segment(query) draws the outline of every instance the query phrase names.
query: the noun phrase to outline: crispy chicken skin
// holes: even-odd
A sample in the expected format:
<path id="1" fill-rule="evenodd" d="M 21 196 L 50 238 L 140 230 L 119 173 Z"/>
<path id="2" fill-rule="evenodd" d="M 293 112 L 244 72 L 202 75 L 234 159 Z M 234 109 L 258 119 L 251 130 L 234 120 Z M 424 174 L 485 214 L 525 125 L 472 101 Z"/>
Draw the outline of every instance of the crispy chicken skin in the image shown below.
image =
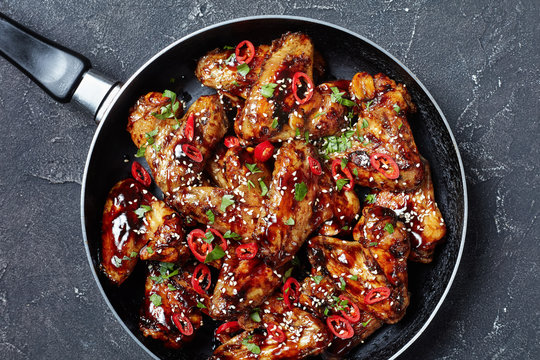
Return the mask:
<path id="1" fill-rule="evenodd" d="M 139 148 L 146 147 L 145 156 L 153 175 L 155 182 L 165 194 L 174 192 L 185 186 L 190 186 L 202 183 L 202 171 L 208 158 L 212 156 L 212 151 L 222 139 L 228 128 L 228 123 L 223 106 L 217 95 L 202 96 L 194 102 L 183 117 L 178 122 L 173 118 L 158 120 L 151 114 L 160 113 L 162 106 L 171 100 L 158 93 L 150 93 L 140 98 L 130 112 L 128 128 L 134 142 Z M 182 149 L 182 145 L 188 143 L 196 148 L 201 152 L 203 159 L 200 163 L 188 158 Z M 193 114 L 194 116 L 194 139 L 190 142 L 185 135 L 186 120 Z M 152 137 L 147 134 L 157 130 L 157 134 Z"/>
<path id="2" fill-rule="evenodd" d="M 156 265 L 149 265 L 149 271 L 145 286 L 145 296 L 141 311 L 141 317 L 139 326 L 144 336 L 151 337 L 155 339 L 160 340 L 168 347 L 175 348 L 180 348 L 182 344 L 193 339 L 196 330 L 202 326 L 203 320 L 201 313 L 193 299 L 193 295 L 189 293 L 189 289 L 183 288 L 176 282 L 164 277 L 165 271 Z M 192 325 L 194 331 L 192 335 L 187 336 L 181 333 L 173 322 L 173 314 L 181 314 L 185 315 Z"/>
<path id="3" fill-rule="evenodd" d="M 369 312 L 386 323 L 395 323 L 402 318 L 409 303 L 409 297 L 406 284 L 392 285 L 379 264 L 383 262 L 373 256 L 361 243 L 348 241 L 327 237 L 320 236 L 310 239 L 308 245 L 308 252 L 310 261 L 315 268 L 321 267 L 321 272 L 332 279 L 337 287 L 341 287 L 344 281 L 346 295 L 356 302 L 360 309 Z M 366 303 L 365 296 L 370 290 L 387 286 L 391 292 L 387 299 L 373 304 Z M 402 263 L 406 263 L 406 255 Z M 357 280 L 352 280 L 356 276 Z"/>
<path id="4" fill-rule="evenodd" d="M 238 320 L 243 327 L 250 329 L 234 337 L 216 349 L 211 360 L 240 359 L 300 359 L 319 354 L 329 345 L 331 337 L 326 325 L 319 319 L 308 312 L 297 307 L 290 309 L 285 308 L 284 302 L 278 299 L 276 294 L 260 308 L 261 323 L 257 323 L 250 320 L 248 315 Z M 267 329 L 270 324 L 276 324 L 284 333 L 286 340 L 281 342 L 276 341 L 273 337 L 268 335 Z M 261 353 L 256 355 L 249 350 L 246 343 L 256 344 L 260 347 Z"/>
<path id="5" fill-rule="evenodd" d="M 149 193 L 144 187 L 134 180 L 127 179 L 119 182 L 110 191 L 104 210 L 102 224 L 102 268 L 111 281 L 119 285 L 127 278 L 132 271 L 139 257 L 143 260 L 155 260 L 171 262 L 184 261 L 189 257 L 190 252 L 185 242 L 185 234 L 182 220 L 175 211 Z M 148 206 L 149 210 L 139 217 L 136 212 L 142 206 Z"/>
<path id="6" fill-rule="evenodd" d="M 303 72 L 313 79 L 313 44 L 308 36 L 300 33 L 288 33 L 272 43 L 269 55 L 261 70 L 260 76 L 251 89 L 241 113 L 235 122 L 235 131 L 242 143 L 247 144 L 259 143 L 270 138 L 280 131 L 279 126 L 273 128 L 274 118 L 278 118 L 278 124 L 287 122 L 288 115 L 296 105 L 291 86 L 293 75 L 297 72 Z M 272 97 L 265 97 L 261 92 L 262 88 L 270 83 L 277 84 Z"/>
<path id="7" fill-rule="evenodd" d="M 394 192 L 386 191 L 374 192 L 375 198 L 375 204 L 392 209 L 404 223 L 407 230 L 411 234 L 410 238 L 411 242 L 411 251 L 409 256 L 409 260 L 424 263 L 430 263 L 433 259 L 434 252 L 436 245 L 442 241 L 446 233 L 446 227 L 444 220 L 435 200 L 434 192 L 430 169 L 428 162 L 423 158 L 425 169 L 425 177 L 423 182 L 417 190 L 409 193 L 403 192 Z"/>
<path id="8" fill-rule="evenodd" d="M 350 139 L 351 147 L 345 150 L 329 154 L 331 160 L 345 158 L 349 161 L 348 165 L 351 171 L 358 172 L 355 181 L 358 185 L 393 191 L 403 191 L 416 189 L 422 182 L 424 177 L 424 166 L 422 162 L 407 120 L 407 114 L 414 113 L 416 109 L 404 85 L 396 83 L 385 75 L 379 73 L 373 77 L 366 73 L 357 73 L 351 82 L 350 90 L 360 107 L 356 131 Z M 397 164 L 399 169 L 399 177 L 394 180 L 388 178 L 373 167 L 369 158 L 376 152 L 390 156 Z"/>

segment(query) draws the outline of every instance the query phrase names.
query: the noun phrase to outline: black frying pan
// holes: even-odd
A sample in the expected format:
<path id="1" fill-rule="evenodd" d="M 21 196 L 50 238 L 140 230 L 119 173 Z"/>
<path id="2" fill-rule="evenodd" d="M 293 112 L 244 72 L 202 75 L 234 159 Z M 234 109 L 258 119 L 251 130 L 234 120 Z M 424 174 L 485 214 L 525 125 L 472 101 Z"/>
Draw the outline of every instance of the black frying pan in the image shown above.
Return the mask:
<path id="1" fill-rule="evenodd" d="M 81 195 L 81 217 L 84 242 L 93 275 L 104 298 L 115 315 L 134 340 L 154 358 L 169 359 L 200 359 L 211 353 L 211 328 L 207 326 L 206 333 L 196 337 L 196 341 L 179 352 L 166 349 L 159 343 L 143 337 L 138 329 L 138 316 L 144 286 L 142 265 L 120 288 L 111 285 L 98 270 L 101 239 L 101 214 L 108 191 L 118 181 L 130 176 L 130 165 L 136 150 L 125 128 L 129 108 L 142 93 L 172 89 L 189 101 L 212 91 L 202 87 L 194 75 L 197 59 L 213 48 L 236 44 L 246 38 L 255 43 L 268 43 L 287 31 L 302 31 L 311 36 L 317 49 L 322 53 L 328 64 L 327 71 L 329 78 L 351 78 L 357 71 L 382 72 L 399 82 L 406 83 L 419 112 L 409 120 L 420 152 L 428 159 L 431 165 L 436 196 L 447 225 L 447 241 L 438 248 L 433 263 L 428 265 L 410 263 L 409 278 L 411 302 L 406 315 L 398 324 L 384 327 L 348 356 L 355 359 L 367 358 L 372 359 L 395 358 L 419 336 L 435 315 L 450 288 L 458 267 L 466 233 L 467 202 L 464 172 L 457 146 L 445 117 L 427 90 L 407 68 L 391 55 L 371 41 L 340 27 L 316 20 L 286 16 L 267 16 L 244 18 L 221 23 L 198 31 L 170 45 L 152 58 L 121 86 L 101 76 L 90 68 L 89 62 L 83 57 L 48 41 L 12 22 L 0 14 L 0 52 L 28 75 L 56 99 L 63 102 L 74 100 L 90 110 L 99 124 L 88 154 Z"/>

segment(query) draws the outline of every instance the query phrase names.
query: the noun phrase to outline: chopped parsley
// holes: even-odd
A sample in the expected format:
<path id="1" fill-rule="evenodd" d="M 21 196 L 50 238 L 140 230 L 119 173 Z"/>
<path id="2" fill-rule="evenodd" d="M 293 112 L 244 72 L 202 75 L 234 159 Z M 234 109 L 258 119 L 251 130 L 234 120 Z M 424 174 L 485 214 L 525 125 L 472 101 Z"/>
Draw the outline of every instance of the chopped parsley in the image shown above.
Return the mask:
<path id="1" fill-rule="evenodd" d="M 366 194 L 365 200 L 368 204 L 372 204 L 375 203 L 376 199 L 376 194 L 368 194 L 367 196 Z"/>
<path id="2" fill-rule="evenodd" d="M 247 181 L 248 187 L 248 189 L 255 188 L 255 184 L 250 180 Z"/>
<path id="3" fill-rule="evenodd" d="M 370 106 L 371 106 L 374 100 L 369 100 L 371 101 L 367 102 L 366 106 L 366 110 L 368 111 L 370 110 Z"/>
<path id="4" fill-rule="evenodd" d="M 249 72 L 250 70 L 249 66 L 247 64 L 243 63 L 243 64 L 237 66 L 237 70 L 239 74 L 245 77 Z"/>
<path id="5" fill-rule="evenodd" d="M 229 230 L 223 235 L 225 239 L 231 238 L 235 240 L 240 240 L 242 237 L 238 234 Z"/>
<path id="6" fill-rule="evenodd" d="M 204 262 L 207 263 L 211 262 L 215 260 L 218 260 L 224 257 L 225 256 L 225 252 L 220 245 L 217 245 L 211 252 L 207 254 Z"/>
<path id="7" fill-rule="evenodd" d="M 249 171 L 253 174 L 259 173 L 263 171 L 257 167 L 257 164 L 251 164 L 247 163 L 245 164 Z"/>
<path id="8" fill-rule="evenodd" d="M 274 91 L 278 84 L 274 83 L 270 83 L 261 86 L 261 90 L 260 91 L 263 96 L 267 98 L 269 98 L 273 96 L 274 95 Z"/>
<path id="9" fill-rule="evenodd" d="M 114 266 L 118 268 L 121 267 L 122 263 L 122 258 L 121 260 L 118 256 L 114 255 L 111 259 L 111 261 Z"/>
<path id="10" fill-rule="evenodd" d="M 323 279 L 323 276 L 319 275 L 314 275 L 316 276 L 312 276 L 313 281 L 317 284 L 320 284 Z"/>
<path id="11" fill-rule="evenodd" d="M 298 137 L 301 135 L 300 130 L 301 129 L 297 128 L 295 130 L 295 136 Z"/>
<path id="12" fill-rule="evenodd" d="M 345 169 L 348 163 L 348 159 L 346 158 L 342 158 L 341 161 L 341 168 L 344 169 Z"/>
<path id="13" fill-rule="evenodd" d="M 197 302 L 197 308 L 203 309 L 207 308 L 203 303 L 199 302 Z"/>
<path id="14" fill-rule="evenodd" d="M 146 250 L 148 253 L 149 254 L 153 254 L 154 252 L 153 248 L 151 246 L 147 246 L 146 249 Z"/>
<path id="15" fill-rule="evenodd" d="M 150 301 L 152 302 L 154 306 L 161 306 L 162 302 L 162 299 L 160 295 L 156 294 L 152 294 L 150 297 Z"/>
<path id="16" fill-rule="evenodd" d="M 293 218 L 291 217 L 283 224 L 291 226 L 296 224 L 295 223 L 295 222 Z"/>
<path id="17" fill-rule="evenodd" d="M 134 258 L 138 256 L 138 252 L 134 251 L 132 251 L 130 255 L 130 258 Z"/>
<path id="18" fill-rule="evenodd" d="M 394 228 L 392 224 L 391 223 L 387 223 L 384 228 L 384 230 L 388 232 L 389 234 L 393 234 L 394 232 Z"/>
<path id="19" fill-rule="evenodd" d="M 252 311 L 254 312 L 251 312 L 250 317 L 252 320 L 258 323 L 262 321 L 261 316 L 260 318 L 259 309 L 257 308 Z"/>
<path id="20" fill-rule="evenodd" d="M 222 198 L 220 209 L 223 212 L 225 212 L 228 206 L 232 205 L 236 202 L 233 200 L 233 195 L 224 195 Z"/>
<path id="21" fill-rule="evenodd" d="M 268 192 L 268 188 L 267 186 L 262 179 L 259 179 L 259 183 L 261 190 L 261 196 L 265 196 Z"/>
<path id="22" fill-rule="evenodd" d="M 146 212 L 148 212 L 152 210 L 152 207 L 147 205 L 141 205 L 138 209 L 134 211 L 138 218 L 142 218 L 145 216 Z"/>
<path id="23" fill-rule="evenodd" d="M 367 327 L 367 326 L 372 320 L 372 319 L 371 317 L 368 321 L 364 322 L 361 323 L 363 327 Z"/>
<path id="24" fill-rule="evenodd" d="M 310 137 L 309 131 L 306 130 L 304 133 L 304 136 L 306 144 L 309 143 L 309 135 Z"/>
<path id="25" fill-rule="evenodd" d="M 343 133 L 339 136 L 329 136 L 324 138 L 323 148 L 324 154 L 328 154 L 336 152 L 342 152 L 350 148 L 351 148 L 352 144 L 350 138 L 354 135 L 355 131 L 354 130 L 350 130 Z"/>
<path id="26" fill-rule="evenodd" d="M 399 114 L 401 110 L 400 105 L 399 107 L 396 103 L 393 108 L 396 113 Z"/>
<path id="27" fill-rule="evenodd" d="M 253 336 L 251 335 L 242 340 L 242 343 L 248 350 L 249 351 L 254 354 L 260 354 L 261 350 L 259 346 L 253 343 L 250 343 L 249 340 L 251 340 Z"/>
<path id="28" fill-rule="evenodd" d="M 274 129 L 278 127 L 278 117 L 275 117 L 273 120 L 273 121 L 271 125 L 272 128 Z"/>
<path id="29" fill-rule="evenodd" d="M 346 225 L 342 227 L 342 230 L 346 231 L 349 230 L 349 226 Z"/>
<path id="30" fill-rule="evenodd" d="M 313 118 L 314 119 L 318 118 L 318 117 L 326 114 L 326 112 L 319 112 L 315 114 Z"/>
<path id="31" fill-rule="evenodd" d="M 343 98 L 344 93 L 346 92 L 340 92 L 338 88 L 336 87 L 331 87 L 332 92 L 331 97 L 331 101 L 349 107 L 357 105 L 352 101 L 348 99 Z"/>
<path id="32" fill-rule="evenodd" d="M 215 237 L 214 236 L 210 231 L 206 231 L 204 239 L 203 237 L 202 240 L 209 244 L 211 244 Z"/>
<path id="33" fill-rule="evenodd" d="M 362 129 L 369 127 L 369 124 L 367 120 L 366 119 L 362 119 Z"/>
<path id="34" fill-rule="evenodd" d="M 359 175 L 358 170 L 355 166 L 352 171 L 355 176 L 358 177 Z"/>
<path id="35" fill-rule="evenodd" d="M 349 179 L 341 178 L 336 181 L 336 186 L 339 192 L 340 191 L 341 191 L 344 186 L 349 183 Z"/>
<path id="36" fill-rule="evenodd" d="M 284 274 L 282 279 L 284 283 L 290 276 L 291 276 L 292 272 L 294 269 L 294 267 L 290 267 Z"/>
<path id="37" fill-rule="evenodd" d="M 174 291 L 179 290 L 171 284 L 168 284 L 168 289 L 172 291 Z"/>
<path id="38" fill-rule="evenodd" d="M 141 146 L 138 150 L 136 154 L 135 153 L 135 157 L 144 157 L 145 155 L 146 150 L 146 146 Z"/>
<path id="39" fill-rule="evenodd" d="M 223 49 L 226 50 L 230 50 L 235 49 L 235 47 L 227 45 L 223 46 Z"/>
<path id="40" fill-rule="evenodd" d="M 295 184 L 295 199 L 296 201 L 300 201 L 304 199 L 308 191 L 306 184 L 303 182 Z"/>
<path id="41" fill-rule="evenodd" d="M 398 127 L 398 129 L 402 129 L 401 128 L 403 125 L 403 123 L 400 123 Z"/>
<path id="42" fill-rule="evenodd" d="M 209 225 L 213 224 L 215 220 L 215 216 L 211 210 L 208 210 L 206 213 L 206 214 L 208 218 L 208 223 Z"/>
<path id="43" fill-rule="evenodd" d="M 354 275 L 350 276 L 350 279 L 354 281 L 357 281 L 358 280 L 358 276 L 357 275 Z"/>
<path id="44" fill-rule="evenodd" d="M 369 247 L 373 247 L 378 245 L 378 243 L 376 242 L 370 242 L 369 245 Z"/>
<path id="45" fill-rule="evenodd" d="M 169 90 L 164 90 L 163 96 L 168 98 L 172 101 L 165 106 L 162 106 L 159 114 L 155 112 L 151 115 L 160 120 L 164 120 L 166 119 L 173 118 L 177 120 L 175 115 L 179 108 L 181 104 L 177 100 L 177 94 Z"/>
<path id="46" fill-rule="evenodd" d="M 346 286 L 346 283 L 343 277 L 338 278 L 340 279 L 340 288 L 341 290 L 345 290 Z"/>

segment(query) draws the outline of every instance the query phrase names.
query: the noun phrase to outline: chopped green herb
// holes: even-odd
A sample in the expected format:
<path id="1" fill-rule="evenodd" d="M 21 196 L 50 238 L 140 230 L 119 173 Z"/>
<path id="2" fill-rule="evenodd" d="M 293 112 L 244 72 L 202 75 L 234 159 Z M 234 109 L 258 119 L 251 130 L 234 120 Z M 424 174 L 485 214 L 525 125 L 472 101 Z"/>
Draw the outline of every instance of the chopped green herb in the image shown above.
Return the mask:
<path id="1" fill-rule="evenodd" d="M 232 65 L 234 61 L 236 58 L 236 56 L 234 52 L 225 60 L 225 64 Z"/>
<path id="2" fill-rule="evenodd" d="M 162 299 L 160 295 L 156 294 L 152 294 L 150 297 L 150 301 L 152 302 L 154 306 L 161 306 L 162 302 Z"/>
<path id="3" fill-rule="evenodd" d="M 163 96 L 168 98 L 172 101 L 165 106 L 161 107 L 159 114 L 155 112 L 151 115 L 160 120 L 164 120 L 166 119 L 173 118 L 177 119 L 175 115 L 181 104 L 177 100 L 177 95 L 173 92 L 169 90 L 164 90 Z"/>
<path id="4" fill-rule="evenodd" d="M 329 309 L 326 307 L 324 311 L 324 315 L 327 316 L 328 316 L 329 313 Z"/>
<path id="5" fill-rule="evenodd" d="M 365 119 L 363 119 L 362 122 L 362 129 L 367 128 L 369 125 L 368 121 Z"/>
<path id="6" fill-rule="evenodd" d="M 259 179 L 259 183 L 261 190 L 261 196 L 265 196 L 268 192 L 268 188 L 267 186 L 262 179 Z"/>
<path id="7" fill-rule="evenodd" d="M 350 276 L 350 279 L 354 281 L 357 281 L 358 280 L 358 276 L 357 275 L 354 275 Z"/>
<path id="8" fill-rule="evenodd" d="M 213 224 L 215 220 L 215 216 L 211 210 L 208 210 L 206 213 L 206 214 L 208 218 L 208 224 L 211 225 Z"/>
<path id="9" fill-rule="evenodd" d="M 323 280 L 323 276 L 319 275 L 314 275 L 316 276 L 312 276 L 313 281 L 317 284 L 321 284 L 319 283 Z"/>
<path id="10" fill-rule="evenodd" d="M 223 212 L 225 212 L 228 206 L 232 205 L 235 203 L 233 199 L 233 195 L 224 195 L 222 198 L 220 209 Z"/>
<path id="11" fill-rule="evenodd" d="M 135 157 L 144 157 L 145 155 L 146 150 L 146 146 L 141 146 L 138 150 L 136 154 L 135 153 Z"/>
<path id="12" fill-rule="evenodd" d="M 350 130 L 343 133 L 339 136 L 329 136 L 324 138 L 323 147 L 324 154 L 328 154 L 336 152 L 342 152 L 350 148 L 351 148 L 352 144 L 350 138 L 354 135 L 355 131 L 354 130 Z"/>
<path id="13" fill-rule="evenodd" d="M 239 74 L 245 77 L 249 72 L 250 70 L 249 66 L 246 64 L 244 63 L 238 66 L 237 65 L 237 70 Z"/>
<path id="14" fill-rule="evenodd" d="M 215 238 L 213 234 L 209 231 L 208 230 L 205 234 L 205 236 L 202 240 L 209 244 L 211 244 L 211 243 L 214 239 Z"/>
<path id="15" fill-rule="evenodd" d="M 346 158 L 342 158 L 341 161 L 341 168 L 344 169 L 345 169 L 348 163 L 348 159 Z"/>
<path id="16" fill-rule="evenodd" d="M 248 187 L 248 189 L 255 188 L 255 184 L 250 180 L 247 181 Z"/>
<path id="17" fill-rule="evenodd" d="M 274 129 L 278 127 L 278 117 L 275 117 L 273 120 L 273 121 L 271 125 L 272 128 Z"/>
<path id="18" fill-rule="evenodd" d="M 209 253 L 208 253 L 206 257 L 204 262 L 207 263 L 223 258 L 225 256 L 225 252 L 224 251 L 220 245 L 218 245 Z"/>
<path id="19" fill-rule="evenodd" d="M 227 45 L 223 46 L 224 51 L 225 50 L 228 50 L 235 49 L 235 47 Z"/>
<path id="20" fill-rule="evenodd" d="M 349 179 L 341 178 L 336 181 L 336 186 L 339 192 L 340 191 L 341 191 L 344 186 L 349 183 Z"/>
<path id="21" fill-rule="evenodd" d="M 141 205 L 138 209 L 134 211 L 138 218 L 143 218 L 145 215 L 145 213 L 151 211 L 152 207 L 147 205 Z"/>
<path id="22" fill-rule="evenodd" d="M 295 222 L 293 218 L 291 217 L 283 224 L 291 226 L 296 224 L 295 223 Z"/>
<path id="23" fill-rule="evenodd" d="M 352 173 L 353 171 L 353 176 L 354 174 L 357 178 L 359 174 L 358 172 L 358 169 L 355 167 L 354 166 Z"/>
<path id="24" fill-rule="evenodd" d="M 163 278 L 160 276 L 150 276 L 150 279 L 156 283 L 157 284 L 159 284 L 163 282 Z"/>
<path id="25" fill-rule="evenodd" d="M 251 164 L 247 163 L 245 164 L 249 171 L 253 174 L 259 173 L 263 171 L 257 167 L 257 164 Z"/>
<path id="26" fill-rule="evenodd" d="M 331 101 L 349 107 L 357 105 L 352 101 L 348 99 L 343 98 L 344 93 L 346 92 L 339 92 L 339 89 L 336 87 L 331 87 L 332 92 L 331 97 Z"/>
<path id="27" fill-rule="evenodd" d="M 349 230 L 349 226 L 344 226 L 343 225 L 342 230 L 346 231 Z"/>
<path id="28" fill-rule="evenodd" d="M 290 267 L 284 274 L 282 278 L 283 282 L 287 281 L 285 280 L 287 279 L 291 276 L 292 272 L 294 269 L 294 267 Z"/>
<path id="29" fill-rule="evenodd" d="M 111 259 L 112 264 L 116 267 L 118 268 L 120 267 L 122 263 L 122 258 L 121 260 L 118 256 L 114 255 Z"/>
<path id="30" fill-rule="evenodd" d="M 345 290 L 346 286 L 346 283 L 343 277 L 338 278 L 340 279 L 340 288 L 341 290 Z"/>
<path id="31" fill-rule="evenodd" d="M 372 320 L 372 319 L 371 317 L 368 321 L 364 322 L 361 323 L 363 327 L 367 327 L 367 326 Z"/>
<path id="32" fill-rule="evenodd" d="M 393 108 L 396 113 L 399 114 L 401 110 L 400 105 L 399 107 L 396 103 Z"/>
<path id="33" fill-rule="evenodd" d="M 369 245 L 371 247 L 377 246 L 379 244 L 376 242 L 370 242 Z"/>
<path id="34" fill-rule="evenodd" d="M 252 353 L 256 354 L 260 354 L 261 350 L 259 346 L 253 343 L 250 343 L 249 340 L 251 340 L 252 336 L 248 336 L 248 337 L 243 339 L 242 342 L 243 345 Z"/>
<path id="35" fill-rule="evenodd" d="M 178 289 L 171 284 L 168 284 L 168 289 L 172 291 L 176 291 Z"/>
<path id="36" fill-rule="evenodd" d="M 260 92 L 264 97 L 269 98 L 273 96 L 275 88 L 279 85 L 274 83 L 270 83 L 268 84 L 262 85 L 261 88 Z"/>
<path id="37" fill-rule="evenodd" d="M 149 254 L 153 254 L 154 252 L 154 251 L 151 246 L 148 246 L 147 245 L 146 250 Z"/>
<path id="38" fill-rule="evenodd" d="M 368 111 L 370 110 L 370 106 L 371 106 L 374 100 L 370 100 L 366 105 L 366 110 Z"/>
<path id="39" fill-rule="evenodd" d="M 300 134 L 300 130 L 301 129 L 297 128 L 295 130 L 295 135 L 296 137 L 300 136 L 301 132 Z"/>
<path id="40" fill-rule="evenodd" d="M 402 129 L 401 128 L 403 125 L 403 123 L 400 123 L 398 127 L 398 129 Z"/>
<path id="41" fill-rule="evenodd" d="M 326 114 L 326 112 L 318 112 L 318 113 L 314 115 L 313 119 L 319 118 L 318 117 Z"/>
<path id="42" fill-rule="evenodd" d="M 387 223 L 384 228 L 384 230 L 388 232 L 390 234 L 392 234 L 394 232 L 394 228 L 392 224 L 391 223 Z"/>
<path id="43" fill-rule="evenodd" d="M 235 240 L 240 240 L 242 237 L 238 234 L 229 230 L 223 235 L 225 239 L 231 238 Z"/>
<path id="44" fill-rule="evenodd" d="M 259 313 L 259 309 L 255 308 L 253 312 L 251 312 L 250 317 L 252 320 L 258 323 L 262 321 L 262 320 Z"/>
<path id="45" fill-rule="evenodd" d="M 233 86 L 234 85 L 238 87 L 241 85 L 235 80 L 233 82 Z"/>
<path id="46" fill-rule="evenodd" d="M 300 201 L 304 199 L 308 191 L 307 185 L 303 182 L 295 184 L 295 199 L 296 201 Z"/>
<path id="47" fill-rule="evenodd" d="M 128 261 L 132 259 L 127 256 L 122 256 L 124 257 L 120 260 L 124 261 Z"/>
<path id="48" fill-rule="evenodd" d="M 306 130 L 304 133 L 304 136 L 306 144 L 309 143 L 309 135 L 310 137 L 309 131 Z"/>
<path id="49" fill-rule="evenodd" d="M 365 200 L 368 204 L 372 204 L 375 203 L 376 199 L 376 194 L 368 194 L 365 199 Z"/>
<path id="50" fill-rule="evenodd" d="M 132 251 L 130 255 L 131 258 L 134 258 L 138 256 L 138 252 L 134 251 Z"/>
<path id="51" fill-rule="evenodd" d="M 207 308 L 203 303 L 199 302 L 197 302 L 197 308 L 203 309 Z"/>

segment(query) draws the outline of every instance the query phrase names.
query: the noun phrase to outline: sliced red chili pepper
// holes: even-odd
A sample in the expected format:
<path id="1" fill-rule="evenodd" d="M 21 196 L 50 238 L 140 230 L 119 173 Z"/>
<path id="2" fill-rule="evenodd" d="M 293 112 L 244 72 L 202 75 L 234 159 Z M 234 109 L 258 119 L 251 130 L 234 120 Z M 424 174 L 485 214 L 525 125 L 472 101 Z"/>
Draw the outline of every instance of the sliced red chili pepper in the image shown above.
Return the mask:
<path id="1" fill-rule="evenodd" d="M 162 93 L 158 92 L 150 92 L 145 95 L 145 100 L 153 104 L 159 105 L 163 105 L 170 101 L 170 98 L 166 97 L 164 97 Z"/>
<path id="2" fill-rule="evenodd" d="M 182 146 L 182 150 L 185 154 L 187 156 L 192 160 L 196 162 L 202 162 L 203 158 L 202 154 L 201 153 L 195 146 L 188 144 L 183 144 Z"/>
<path id="3" fill-rule="evenodd" d="M 255 257 L 256 256 L 258 251 L 258 247 L 257 243 L 250 243 L 246 244 L 243 244 L 237 247 L 236 250 L 236 254 L 238 258 L 238 259 L 243 260 L 251 259 Z"/>
<path id="4" fill-rule="evenodd" d="M 194 115 L 195 114 L 191 113 L 188 118 L 184 129 L 184 135 L 188 140 L 189 142 L 193 141 L 194 135 Z"/>
<path id="5" fill-rule="evenodd" d="M 313 82 L 308 75 L 302 72 L 296 72 L 293 77 L 292 84 L 292 89 L 295 99 L 299 104 L 303 104 L 310 100 L 313 95 L 314 90 L 314 86 Z M 301 79 L 305 80 L 307 88 L 307 93 L 305 93 L 305 97 L 301 100 L 297 93 L 298 89 L 298 84 L 301 84 Z"/>
<path id="6" fill-rule="evenodd" d="M 326 320 L 327 325 L 334 335 L 338 337 L 343 339 L 347 339 L 351 338 L 354 334 L 354 330 L 348 320 L 340 316 L 336 315 L 328 316 Z"/>
<path id="7" fill-rule="evenodd" d="M 202 295 L 206 295 L 206 290 L 207 292 L 211 285 L 211 274 L 209 268 L 204 263 L 198 264 L 193 273 L 191 280 L 191 284 L 193 288 L 198 294 Z M 201 287 L 201 284 L 207 284 L 203 286 L 205 288 Z"/>
<path id="8" fill-rule="evenodd" d="M 264 162 L 268 160 L 272 156 L 274 151 L 274 147 L 270 141 L 264 141 L 256 146 L 254 150 L 254 156 L 256 160 L 260 162 Z"/>
<path id="9" fill-rule="evenodd" d="M 343 295 L 340 295 L 339 298 L 341 301 L 345 301 L 348 303 L 345 305 L 341 307 L 346 307 L 346 311 L 342 309 L 340 311 L 344 318 L 348 320 L 351 323 L 355 323 L 359 321 L 361 316 L 360 311 L 357 305 L 351 301 L 351 299 Z"/>
<path id="10" fill-rule="evenodd" d="M 364 302 L 367 304 L 373 304 L 382 301 L 386 299 L 390 296 L 391 292 L 391 290 L 387 287 L 381 287 L 370 290 L 364 297 Z"/>
<path id="11" fill-rule="evenodd" d="M 215 333 L 216 336 L 221 334 L 224 333 L 231 334 L 241 329 L 241 328 L 238 321 L 231 321 L 223 324 L 218 327 Z"/>
<path id="12" fill-rule="evenodd" d="M 188 318 L 183 314 L 175 313 L 172 317 L 174 324 L 183 335 L 189 336 L 193 334 L 193 328 L 192 324 Z"/>
<path id="13" fill-rule="evenodd" d="M 267 329 L 268 335 L 272 337 L 276 342 L 280 343 L 285 342 L 286 338 L 286 336 L 282 329 L 281 330 L 277 324 L 272 322 L 273 323 L 268 324 Z"/>
<path id="14" fill-rule="evenodd" d="M 188 245 L 193 254 L 199 261 L 204 262 L 206 258 L 207 253 L 211 252 L 213 249 L 212 245 L 206 242 L 202 241 L 198 244 L 194 241 L 198 238 L 205 238 L 205 232 L 200 229 L 195 229 L 188 234 L 187 239 Z M 200 249 L 197 247 L 200 246 Z"/>
<path id="15" fill-rule="evenodd" d="M 132 164 L 131 171 L 133 178 L 144 186 L 148 188 L 151 184 L 152 180 L 150 175 L 139 162 L 135 161 Z"/>
<path id="16" fill-rule="evenodd" d="M 341 163 L 341 159 L 335 159 L 332 164 L 332 173 L 333 177 L 336 181 L 344 178 L 342 174 L 338 173 L 341 171 L 346 176 L 349 181 L 346 185 L 342 186 L 344 190 L 349 191 L 353 189 L 354 184 L 354 180 L 352 175 L 348 167 L 342 168 Z"/>
<path id="17" fill-rule="evenodd" d="M 294 302 L 298 301 L 300 290 L 300 286 L 299 282 L 295 279 L 291 277 L 289 277 L 283 286 L 282 291 L 283 298 L 286 306 L 290 309 L 292 309 Z M 295 289 L 291 288 L 294 284 Z M 292 297 L 292 301 L 291 303 L 291 299 Z"/>
<path id="18" fill-rule="evenodd" d="M 255 55 L 255 50 L 254 46 L 250 41 L 246 40 L 244 40 L 238 44 L 235 50 L 236 59 L 239 64 L 243 64 L 244 63 L 249 64 L 253 59 Z M 244 55 L 241 54 L 241 51 L 244 46 L 244 44 L 247 48 L 245 51 Z"/>
<path id="19" fill-rule="evenodd" d="M 227 148 L 233 148 L 239 146 L 239 140 L 237 137 L 233 136 L 228 136 L 224 139 L 224 143 Z"/>
<path id="20" fill-rule="evenodd" d="M 210 231 L 213 235 L 218 237 L 221 241 L 221 247 L 223 250 L 227 250 L 228 245 L 226 240 L 224 238 L 220 232 L 212 228 L 209 228 L 208 231 Z"/>
<path id="21" fill-rule="evenodd" d="M 321 175 L 322 173 L 322 169 L 320 164 L 319 161 L 310 156 L 308 156 L 308 162 L 312 173 L 316 175 Z"/>
<path id="22" fill-rule="evenodd" d="M 389 179 L 397 179 L 400 173 L 399 168 L 396 162 L 389 156 L 385 154 L 379 153 L 373 153 L 370 157 L 370 161 L 372 166 L 378 171 L 382 174 Z M 391 172 L 386 171 L 390 166 Z"/>

